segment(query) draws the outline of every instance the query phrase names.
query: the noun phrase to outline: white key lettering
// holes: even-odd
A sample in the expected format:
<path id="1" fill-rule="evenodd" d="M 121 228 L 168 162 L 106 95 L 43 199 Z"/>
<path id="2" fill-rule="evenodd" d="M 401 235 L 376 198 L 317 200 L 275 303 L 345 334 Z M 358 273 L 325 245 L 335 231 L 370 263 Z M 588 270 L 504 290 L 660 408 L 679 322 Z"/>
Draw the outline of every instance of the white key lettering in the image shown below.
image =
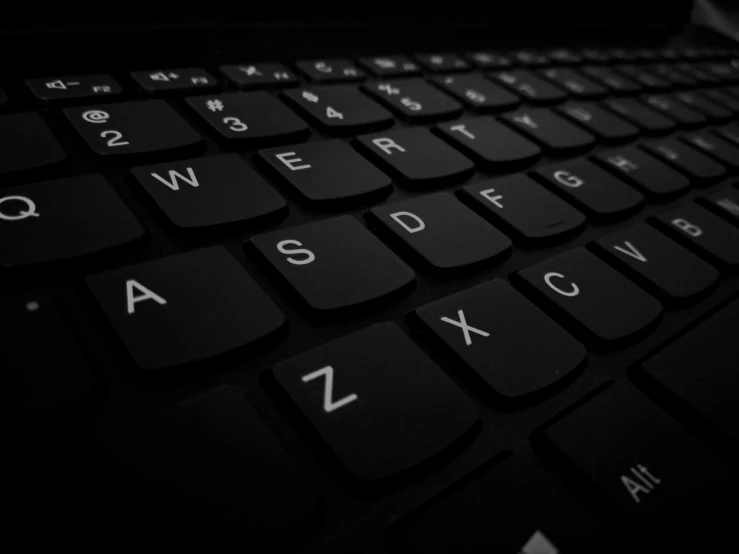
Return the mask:
<path id="1" fill-rule="evenodd" d="M 333 392 L 334 370 L 332 366 L 327 366 L 316 371 L 303 376 L 302 381 L 306 383 L 320 377 L 325 377 L 324 385 L 323 408 L 326 413 L 330 413 L 358 399 L 358 395 L 353 393 L 337 400 L 333 400 Z"/>

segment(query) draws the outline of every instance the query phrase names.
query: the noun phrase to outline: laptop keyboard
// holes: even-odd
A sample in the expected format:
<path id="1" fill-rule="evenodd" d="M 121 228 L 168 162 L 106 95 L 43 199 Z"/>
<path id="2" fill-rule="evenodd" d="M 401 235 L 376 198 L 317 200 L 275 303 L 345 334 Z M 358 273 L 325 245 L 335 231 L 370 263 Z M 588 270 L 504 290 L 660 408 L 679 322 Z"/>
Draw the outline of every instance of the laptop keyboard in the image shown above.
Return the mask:
<path id="1" fill-rule="evenodd" d="M 292 547 L 297 552 L 620 552 L 673 543 L 725 547 L 735 516 L 739 379 L 733 341 L 739 325 L 739 187 L 731 178 L 739 168 L 739 53 L 725 50 L 561 50 L 439 53 L 143 70 L 81 75 L 32 76 L 24 82 L 0 83 L 0 262 L 3 286 L 5 395 L 5 415 L 19 430 L 46 428 L 131 480 L 156 508 L 203 529 L 204 536 L 255 547 Z M 103 482 L 98 468 L 83 466 L 90 483 Z"/>

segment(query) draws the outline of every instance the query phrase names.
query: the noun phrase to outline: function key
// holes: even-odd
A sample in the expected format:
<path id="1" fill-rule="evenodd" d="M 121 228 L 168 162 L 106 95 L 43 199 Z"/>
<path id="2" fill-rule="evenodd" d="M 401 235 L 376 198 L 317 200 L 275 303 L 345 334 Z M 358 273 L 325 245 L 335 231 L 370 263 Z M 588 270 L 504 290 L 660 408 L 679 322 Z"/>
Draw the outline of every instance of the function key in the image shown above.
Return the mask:
<path id="1" fill-rule="evenodd" d="M 37 171 L 60 163 L 67 158 L 67 154 L 40 115 L 34 112 L 25 112 L 16 114 L 0 115 L 0 153 L 0 175 Z"/>
<path id="2" fill-rule="evenodd" d="M 638 137 L 639 131 L 636 127 L 601 108 L 597 104 L 573 103 L 557 108 L 557 111 L 577 124 L 582 126 L 604 142 L 625 142 Z"/>
<path id="3" fill-rule="evenodd" d="M 273 334 L 284 325 L 285 319 L 280 310 L 257 285 L 238 262 L 222 246 L 215 246 L 106 272 L 88 277 L 87 284 L 110 322 L 138 366 L 147 370 L 158 370 L 184 364 L 197 362 L 234 349 L 251 345 Z"/>
<path id="4" fill-rule="evenodd" d="M 467 58 L 476 66 L 482 69 L 501 69 L 509 67 L 513 65 L 511 58 L 497 53 L 480 51 L 481 52 L 474 52 L 467 55 Z"/>
<path id="5" fill-rule="evenodd" d="M 120 86 L 109 74 L 99 74 L 95 75 L 87 75 L 45 79 L 41 78 L 27 80 L 26 83 L 38 100 L 47 101 L 76 99 L 119 95 L 123 91 Z"/>
<path id="6" fill-rule="evenodd" d="M 684 176 L 658 160 L 636 148 L 632 147 L 612 150 L 598 154 L 594 159 L 607 169 L 629 181 L 647 195 L 653 198 L 663 196 L 670 196 L 681 192 L 688 188 L 690 181 Z"/>
<path id="7" fill-rule="evenodd" d="M 549 79 L 567 90 L 575 96 L 581 98 L 598 98 L 606 95 L 607 91 L 604 87 L 584 77 L 573 70 L 564 68 L 542 69 L 540 73 Z"/>
<path id="8" fill-rule="evenodd" d="M 96 154 L 110 158 L 114 157 L 158 153 L 192 148 L 202 145 L 202 137 L 168 104 L 162 100 L 143 100 L 97 106 L 88 106 L 76 108 L 66 108 L 63 112 L 90 147 Z"/>
<path id="9" fill-rule="evenodd" d="M 393 324 L 381 322 L 276 365 L 272 371 L 275 380 L 317 432 L 347 472 L 357 479 L 365 481 L 377 481 L 410 469 L 447 449 L 469 432 L 478 420 L 478 408 L 437 365 Z"/>
<path id="10" fill-rule="evenodd" d="M 455 54 L 445 53 L 435 53 L 433 54 L 421 54 L 414 56 L 416 60 L 428 70 L 434 72 L 448 72 L 463 71 L 469 69 L 470 65 L 466 60 Z"/>
<path id="11" fill-rule="evenodd" d="M 368 57 L 360 58 L 359 64 L 377 77 L 398 77 L 419 75 L 421 72 L 421 67 L 410 59 L 404 56 L 381 56 L 379 57 Z"/>
<path id="12" fill-rule="evenodd" d="M 530 110 L 522 110 L 503 116 L 504 120 L 511 126 L 525 134 L 553 153 L 564 153 L 587 149 L 595 143 L 593 136 L 548 109 L 532 109 Z"/>
<path id="13" fill-rule="evenodd" d="M 559 102 L 567 98 L 567 93 L 561 89 L 539 78 L 529 71 L 525 70 L 517 70 L 515 71 L 496 72 L 487 74 L 487 77 L 511 89 L 532 103 L 545 104 L 550 104 Z"/>
<path id="14" fill-rule="evenodd" d="M 380 129 L 392 125 L 394 121 L 390 113 L 365 95 L 361 94 L 355 85 L 326 85 L 328 86 L 303 87 L 282 94 L 287 100 L 329 132 L 342 133 L 353 133 Z"/>
<path id="15" fill-rule="evenodd" d="M 518 64 L 529 67 L 538 67 L 546 65 L 550 63 L 548 58 L 542 54 L 528 50 L 513 51 L 509 54 L 512 58 L 515 64 Z"/>
<path id="16" fill-rule="evenodd" d="M 11 299 L 0 300 L 0 310 L 8 322 L 13 322 L 4 329 L 3 363 L 2 408 L 13 418 L 21 419 L 38 417 L 70 405 L 88 394 L 94 385 L 94 378 L 72 335 L 62 319 L 53 301 L 45 297 L 16 295 Z"/>
<path id="17" fill-rule="evenodd" d="M 98 174 L 5 188 L 0 195 L 0 265 L 7 268 L 62 260 L 96 253 L 136 241 L 144 236 L 144 229 L 104 178 Z"/>
<path id="18" fill-rule="evenodd" d="M 296 66 L 313 81 L 320 82 L 360 81 L 365 78 L 365 73 L 349 61 L 344 59 L 333 59 L 329 60 L 322 60 L 300 61 L 296 62 Z"/>
<path id="19" fill-rule="evenodd" d="M 463 75 L 461 76 L 438 76 L 433 78 L 433 82 L 442 89 L 450 93 L 466 104 L 468 108 L 481 111 L 499 111 L 516 106 L 520 103 L 520 99 L 515 95 L 507 90 L 485 79 L 479 75 Z"/>
<path id="20" fill-rule="evenodd" d="M 575 51 L 566 49 L 557 49 L 553 50 L 549 50 L 547 53 L 548 58 L 554 63 L 565 64 L 563 65 L 574 64 L 580 64 L 583 60 L 583 56 L 577 54 Z"/>
<path id="21" fill-rule="evenodd" d="M 296 86 L 299 82 L 297 76 L 280 63 L 261 63 L 260 64 L 242 65 L 224 65 L 219 68 L 232 83 L 242 89 L 281 88 Z"/>
<path id="22" fill-rule="evenodd" d="M 307 124 L 276 98 L 266 91 L 257 91 L 253 92 L 236 92 L 186 98 L 187 103 L 224 139 L 230 141 L 241 141 L 254 143 L 289 142 L 305 139 L 310 133 Z"/>
<path id="23" fill-rule="evenodd" d="M 379 100 L 400 116 L 415 122 L 423 121 L 449 119 L 461 114 L 462 108 L 461 104 L 421 79 L 407 79 L 403 80 L 379 81 L 363 85 L 363 89 L 375 98 Z"/>
<path id="24" fill-rule="evenodd" d="M 180 68 L 164 70 L 144 71 L 131 72 L 131 77 L 147 92 L 153 94 L 173 91 L 193 89 L 208 89 L 216 86 L 217 82 L 210 74 L 203 70 L 198 68 Z"/>

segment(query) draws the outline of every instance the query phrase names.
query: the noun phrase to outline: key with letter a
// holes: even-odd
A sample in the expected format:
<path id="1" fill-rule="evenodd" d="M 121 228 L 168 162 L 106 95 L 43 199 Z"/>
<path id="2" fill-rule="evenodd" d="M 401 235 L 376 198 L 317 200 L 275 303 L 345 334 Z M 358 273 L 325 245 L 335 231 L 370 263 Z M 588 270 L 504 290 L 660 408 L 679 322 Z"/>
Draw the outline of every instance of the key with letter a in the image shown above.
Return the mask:
<path id="1" fill-rule="evenodd" d="M 275 365 L 272 376 L 316 430 L 346 471 L 356 478 L 365 481 L 376 481 L 409 469 L 448 448 L 469 431 L 478 420 L 478 409 L 452 381 L 411 341 L 393 323 L 380 323 L 354 333 Z"/>
<path id="2" fill-rule="evenodd" d="M 285 322 L 283 314 L 251 278 L 237 261 L 222 246 L 215 246 L 106 272 L 88 277 L 87 284 L 139 368 L 153 370 L 200 361 L 236 348 L 254 344 L 276 332 Z"/>

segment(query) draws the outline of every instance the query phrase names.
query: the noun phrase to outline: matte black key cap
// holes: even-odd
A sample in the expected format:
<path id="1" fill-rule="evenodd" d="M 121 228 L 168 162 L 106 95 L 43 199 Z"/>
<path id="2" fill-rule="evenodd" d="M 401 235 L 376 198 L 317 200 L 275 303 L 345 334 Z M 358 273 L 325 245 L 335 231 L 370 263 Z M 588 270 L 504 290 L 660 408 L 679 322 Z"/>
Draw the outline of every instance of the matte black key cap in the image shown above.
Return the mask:
<path id="1" fill-rule="evenodd" d="M 711 121 L 718 122 L 729 121 L 732 117 L 732 112 L 704 97 L 700 93 L 692 92 L 680 92 L 675 95 L 677 99 L 706 115 Z"/>
<path id="2" fill-rule="evenodd" d="M 668 230 L 672 235 L 680 240 L 689 248 L 713 262 L 722 266 L 731 267 L 739 266 L 739 228 L 723 220 L 703 208 L 693 204 L 688 204 L 657 216 L 656 220 L 663 228 Z"/>
<path id="3" fill-rule="evenodd" d="M 736 370 L 736 331 L 739 327 L 739 300 L 734 300 L 715 314 L 686 333 L 677 337 L 674 342 L 644 362 L 641 366 L 643 373 L 659 385 L 659 392 L 664 392 L 676 398 L 692 411 L 691 415 L 696 416 L 739 444 L 739 429 L 736 424 L 739 415 L 736 400 L 739 390 L 739 375 Z"/>
<path id="4" fill-rule="evenodd" d="M 454 118 L 462 112 L 462 105 L 458 102 L 421 79 L 406 79 L 404 80 L 382 81 L 373 82 L 363 85 L 363 89 L 398 115 L 413 122 L 440 120 Z"/>
<path id="5" fill-rule="evenodd" d="M 348 473 L 361 481 L 377 481 L 410 469 L 445 450 L 467 433 L 478 420 L 478 409 L 452 381 L 411 341 L 394 324 L 382 322 L 275 365 L 273 373 L 275 379 L 318 433 Z"/>
<path id="6" fill-rule="evenodd" d="M 687 75 L 675 69 L 672 65 L 666 64 L 658 64 L 656 65 L 648 66 L 650 71 L 656 75 L 671 83 L 671 85 L 677 88 L 688 88 L 698 86 L 698 82 Z"/>
<path id="7" fill-rule="evenodd" d="M 253 220 L 286 211 L 286 202 L 267 183 L 236 154 L 224 154 L 181 161 L 138 167 L 131 170 L 141 186 L 173 224 L 180 228 L 189 229 Z"/>
<path id="8" fill-rule="evenodd" d="M 530 461 L 514 457 L 492 467 L 487 463 L 483 473 L 477 473 L 473 479 L 465 479 L 463 483 L 453 485 L 454 489 L 410 515 L 407 522 L 402 522 L 402 551 L 417 554 L 447 554 L 451 552 L 495 552 L 515 554 L 543 554 L 588 553 L 613 554 L 613 540 L 591 509 L 581 503 L 564 484 L 548 475 Z M 491 521 L 506 522 L 491 529 Z"/>
<path id="9" fill-rule="evenodd" d="M 596 66 L 586 66 L 586 67 L 577 68 L 588 77 L 608 87 L 613 93 L 620 94 L 631 94 L 640 92 L 643 88 L 635 82 L 621 74 L 614 71 L 608 68 Z"/>
<path id="10" fill-rule="evenodd" d="M 404 56 L 377 56 L 375 57 L 365 57 L 359 59 L 359 64 L 377 77 L 399 77 L 414 76 L 421 73 L 421 67 L 416 63 Z"/>
<path id="11" fill-rule="evenodd" d="M 615 217 L 625 215 L 638 209 L 644 202 L 643 196 L 627 184 L 600 168 L 585 160 L 575 160 L 551 165 L 538 169 L 534 172 L 555 191 L 566 197 L 584 211 L 596 217 Z"/>
<path id="12" fill-rule="evenodd" d="M 240 141 L 265 144 L 278 142 L 285 143 L 302 140 L 308 136 L 310 132 L 306 123 L 276 98 L 264 91 L 255 92 L 238 92 L 188 98 L 187 101 L 223 139 L 231 141 Z"/>
<path id="13" fill-rule="evenodd" d="M 476 67 L 483 69 L 495 69 L 506 68 L 512 66 L 513 62 L 510 57 L 502 55 L 498 53 L 486 51 L 476 51 L 467 55 L 467 57 Z"/>
<path id="14" fill-rule="evenodd" d="M 720 192 L 709 195 L 703 199 L 703 203 L 716 213 L 735 223 L 739 224 L 739 189 L 728 187 Z"/>
<path id="15" fill-rule="evenodd" d="M 527 135 L 553 153 L 569 153 L 587 149 L 594 144 L 594 137 L 548 109 L 533 109 L 529 110 L 522 110 L 503 116 L 503 119 L 516 129 Z"/>
<path id="16" fill-rule="evenodd" d="M 429 71 L 445 73 L 448 72 L 463 71 L 470 68 L 470 63 L 455 54 L 447 53 L 434 53 L 430 54 L 420 54 L 415 56 L 415 59 Z"/>
<path id="17" fill-rule="evenodd" d="M 545 104 L 553 104 L 567 99 L 567 92 L 534 75 L 532 72 L 525 70 L 515 70 L 502 72 L 488 73 L 487 77 L 497 83 L 504 85 L 517 93 L 525 99 L 532 103 Z"/>
<path id="18" fill-rule="evenodd" d="M 313 81 L 320 82 L 335 82 L 360 81 L 365 78 L 364 72 L 349 61 L 344 59 L 331 59 L 325 60 L 298 61 L 295 65 L 306 75 Z"/>
<path id="19" fill-rule="evenodd" d="M 224 65 L 220 67 L 221 70 L 231 82 L 240 88 L 247 90 L 281 88 L 286 88 L 296 86 L 300 83 L 297 76 L 283 65 L 279 63 L 259 63 L 257 64 L 229 65 Z"/>
<path id="20" fill-rule="evenodd" d="M 515 63 L 528 67 L 541 67 L 550 63 L 547 57 L 540 53 L 529 50 L 520 50 L 512 52 L 509 54 Z"/>
<path id="21" fill-rule="evenodd" d="M 614 69 L 624 74 L 637 83 L 647 91 L 668 91 L 671 87 L 670 82 L 653 74 L 639 66 L 629 65 L 618 65 Z"/>
<path id="22" fill-rule="evenodd" d="M 433 82 L 462 101 L 468 108 L 479 111 L 500 111 L 517 106 L 521 102 L 517 96 L 505 89 L 485 79 L 479 75 L 464 75 L 460 76 L 442 76 L 434 77 Z"/>
<path id="23" fill-rule="evenodd" d="M 511 241 L 504 235 L 448 193 L 438 193 L 431 195 L 385 205 L 372 209 L 368 216 L 371 221 L 377 222 L 396 239 L 400 239 L 405 247 L 409 249 L 427 265 L 437 270 L 451 270 L 494 260 L 508 254 L 511 249 Z"/>
<path id="24" fill-rule="evenodd" d="M 357 138 L 359 146 L 398 179 L 407 183 L 420 185 L 437 183 L 443 181 L 459 181 L 470 175 L 474 169 L 474 163 L 425 129 L 421 128 L 406 128 L 370 135 L 364 135 Z"/>
<path id="25" fill-rule="evenodd" d="M 203 69 L 190 67 L 191 68 L 182 68 L 147 71 L 137 71 L 130 74 L 143 90 L 151 94 L 161 94 L 178 91 L 189 90 L 205 90 L 216 87 L 218 83 L 215 78 Z"/>
<path id="26" fill-rule="evenodd" d="M 82 75 L 57 78 L 45 78 L 30 79 L 25 82 L 36 98 L 44 102 L 119 95 L 122 91 L 121 86 L 109 74 L 99 74 L 95 75 Z"/>
<path id="27" fill-rule="evenodd" d="M 153 480 L 152 487 L 163 488 L 183 510 L 210 530 L 212 534 L 248 550 L 270 548 L 296 532 L 298 527 L 303 526 L 319 511 L 318 495 L 311 482 L 280 443 L 240 388 L 225 384 L 185 400 L 168 410 L 143 433 L 152 440 L 150 448 L 142 453 L 147 458 L 143 462 Z"/>
<path id="28" fill-rule="evenodd" d="M 440 341 L 449 349 L 498 396 L 511 401 L 542 392 L 559 382 L 584 363 L 587 354 L 583 346 L 502 279 L 496 279 L 424 306 L 415 311 L 415 315 L 430 333 L 433 341 Z M 530 341 L 532 336 L 537 338 L 535 342 Z"/>
<path id="29" fill-rule="evenodd" d="M 616 384 L 556 422 L 545 431 L 546 440 L 578 475 L 580 479 L 595 487 L 601 495 L 639 525 L 633 536 L 641 545 L 646 546 L 647 533 L 651 534 L 658 549 L 681 550 L 694 541 L 702 549 L 710 543 L 725 541 L 725 531 L 733 525 L 733 510 L 728 509 L 724 501 L 739 495 L 735 474 L 728 464 L 635 389 L 624 384 Z M 627 523 L 621 530 L 630 529 Z"/>
<path id="30" fill-rule="evenodd" d="M 344 309 L 377 300 L 405 289 L 415 281 L 415 273 L 353 217 L 347 215 L 257 235 L 251 239 L 251 244 L 311 309 L 324 312 Z"/>
<path id="31" fill-rule="evenodd" d="M 676 127 L 674 120 L 666 117 L 632 99 L 623 99 L 621 100 L 606 101 L 603 105 L 615 113 L 641 128 L 645 133 L 654 134 L 665 134 L 673 131 Z"/>
<path id="32" fill-rule="evenodd" d="M 3 365 L 2 408 L 10 417 L 21 419 L 39 417 L 70 405 L 87 395 L 92 390 L 94 379 L 86 362 L 52 300 L 48 298 L 31 295 L 22 296 L 17 295 L 13 298 L 0 301 L 0 312 L 7 321 L 12 323 L 3 329 Z"/>
<path id="33" fill-rule="evenodd" d="M 625 142 L 636 138 L 639 134 L 639 130 L 631 124 L 594 104 L 577 103 L 579 104 L 569 104 L 556 109 L 557 111 L 575 123 L 580 125 L 604 142 Z"/>
<path id="34" fill-rule="evenodd" d="M 139 240 L 146 233 L 138 221 L 101 175 L 89 175 L 25 185 L 3 189 L 0 195 L 0 267 L 9 268 L 62 260 L 98 253 Z"/>
<path id="35" fill-rule="evenodd" d="M 303 87 L 283 93 L 284 97 L 291 103 L 319 125 L 329 132 L 342 133 L 354 133 L 387 127 L 393 124 L 393 117 L 389 112 L 365 95 L 361 94 L 355 86 L 349 85 L 330 85 L 314 87 Z"/>
<path id="36" fill-rule="evenodd" d="M 699 112 L 692 109 L 670 97 L 666 96 L 648 96 L 643 99 L 650 107 L 663 113 L 677 122 L 678 125 L 686 128 L 699 127 L 707 123 L 707 118 Z"/>
<path id="37" fill-rule="evenodd" d="M 87 284 L 108 319 L 138 366 L 146 370 L 160 370 L 183 364 L 197 362 L 237 348 L 252 345 L 274 333 L 284 325 L 285 319 L 282 313 L 266 294 L 261 290 L 237 261 L 220 245 L 92 275 L 87 278 Z"/>
<path id="38" fill-rule="evenodd" d="M 452 123 L 440 124 L 436 127 L 440 132 L 439 134 L 454 146 L 473 159 L 482 166 L 494 169 L 528 164 L 539 158 L 542 150 L 536 145 L 490 117 L 483 118 L 465 119 Z"/>
<path id="39" fill-rule="evenodd" d="M 561 68 L 553 68 L 541 70 L 541 74 L 556 83 L 561 87 L 567 90 L 575 97 L 589 99 L 599 98 L 605 96 L 608 92 L 606 88 L 590 80 L 571 69 Z"/>
<path id="40" fill-rule="evenodd" d="M 521 271 L 517 274 L 540 295 L 546 298 L 573 322 L 583 333 L 600 342 L 615 342 L 637 334 L 655 323 L 662 313 L 662 307 L 659 302 L 606 264 L 582 248 L 577 248 Z"/>
<path id="41" fill-rule="evenodd" d="M 703 95 L 715 103 L 731 111 L 735 115 L 739 114 L 739 99 L 734 98 L 729 94 L 721 90 L 716 89 L 702 90 Z"/>
<path id="42" fill-rule="evenodd" d="M 562 49 L 558 49 L 554 50 L 548 50 L 547 55 L 551 62 L 556 63 L 560 63 L 564 65 L 572 65 L 582 63 L 583 59 L 582 56 L 578 55 L 574 50 Z"/>
<path id="43" fill-rule="evenodd" d="M 487 217 L 491 218 L 497 223 L 528 241 L 539 241 L 568 236 L 582 228 L 585 222 L 583 214 L 524 175 L 519 174 L 513 176 L 481 182 L 466 186 L 460 191 L 463 198 Z"/>
<path id="44" fill-rule="evenodd" d="M 698 132 L 682 136 L 681 139 L 694 148 L 703 152 L 709 156 L 717 160 L 722 164 L 732 169 L 739 169 L 739 148 L 727 142 L 715 135 L 704 132 Z"/>
<path id="45" fill-rule="evenodd" d="M 39 170 L 60 163 L 67 158 L 66 153 L 41 116 L 33 112 L 25 112 L 16 114 L 0 115 L 0 162 L 0 175 L 12 174 L 18 172 Z"/>
<path id="46" fill-rule="evenodd" d="M 648 196 L 655 197 L 674 195 L 687 189 L 690 183 L 688 178 L 656 159 L 634 147 L 607 151 L 599 154 L 593 159 L 599 162 L 607 169 L 624 178 L 637 187 Z"/>
<path id="47" fill-rule="evenodd" d="M 325 141 L 318 141 L 260 151 L 259 156 L 302 196 L 307 201 L 331 207 L 336 204 L 352 200 L 359 200 L 376 193 L 388 193 L 392 191 L 391 179 L 369 162 L 346 143 L 337 139 Z"/>
<path id="48" fill-rule="evenodd" d="M 706 156 L 694 149 L 673 139 L 664 139 L 646 143 L 642 146 L 653 155 L 663 160 L 699 183 L 704 183 L 714 181 L 726 175 L 726 168 L 721 164 Z"/>
<path id="49" fill-rule="evenodd" d="M 716 133 L 724 139 L 736 145 L 739 145 L 739 128 L 736 124 L 732 124 L 723 127 L 715 128 L 714 132 Z"/>
<path id="50" fill-rule="evenodd" d="M 202 145 L 202 137 L 168 104 L 162 100 L 144 100 L 95 106 L 68 108 L 64 110 L 66 116 L 95 154 L 109 158 L 193 149 Z"/>
<path id="51" fill-rule="evenodd" d="M 593 245 L 617 267 L 636 280 L 651 292 L 667 300 L 685 300 L 702 293 L 711 288 L 718 281 L 719 273 L 711 266 L 661 233 L 644 224 L 639 224 L 596 241 Z"/>

